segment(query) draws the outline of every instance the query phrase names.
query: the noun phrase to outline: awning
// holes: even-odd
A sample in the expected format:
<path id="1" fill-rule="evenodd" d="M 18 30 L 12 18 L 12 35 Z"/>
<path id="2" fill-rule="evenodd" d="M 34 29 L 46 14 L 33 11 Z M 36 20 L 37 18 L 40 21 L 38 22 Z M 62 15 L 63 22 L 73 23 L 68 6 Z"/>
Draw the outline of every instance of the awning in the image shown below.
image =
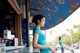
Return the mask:
<path id="1" fill-rule="evenodd" d="M 8 0 L 9 4 L 10 4 L 17 14 L 21 14 L 21 11 L 19 6 L 16 0 Z"/>

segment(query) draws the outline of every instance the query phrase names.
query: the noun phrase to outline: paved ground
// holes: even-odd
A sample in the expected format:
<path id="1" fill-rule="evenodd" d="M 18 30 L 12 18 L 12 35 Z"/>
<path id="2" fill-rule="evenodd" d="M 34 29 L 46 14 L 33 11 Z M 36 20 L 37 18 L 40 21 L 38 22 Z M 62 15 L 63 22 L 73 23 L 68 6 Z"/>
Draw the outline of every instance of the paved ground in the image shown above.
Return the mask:
<path id="1" fill-rule="evenodd" d="M 80 53 L 80 49 L 74 49 L 74 53 Z M 63 53 L 73 53 L 69 50 L 65 50 L 65 52 Z M 61 50 L 58 50 L 57 53 L 61 53 Z"/>

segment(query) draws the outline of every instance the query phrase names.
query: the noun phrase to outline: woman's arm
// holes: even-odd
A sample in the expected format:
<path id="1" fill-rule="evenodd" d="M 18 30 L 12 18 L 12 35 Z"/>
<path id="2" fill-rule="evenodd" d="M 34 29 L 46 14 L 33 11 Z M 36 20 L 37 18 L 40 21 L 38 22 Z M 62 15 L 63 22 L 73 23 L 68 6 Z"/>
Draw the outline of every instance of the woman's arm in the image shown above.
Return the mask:
<path id="1" fill-rule="evenodd" d="M 33 35 L 33 47 L 42 49 L 47 48 L 49 48 L 49 46 L 44 46 L 37 43 L 38 41 L 38 35 L 39 34 L 35 33 Z"/>
<path id="2" fill-rule="evenodd" d="M 48 46 L 41 45 L 37 43 L 38 41 L 38 34 L 36 33 L 34 33 L 33 38 L 33 46 L 34 48 L 45 49 L 46 48 L 51 50 L 53 52 L 51 53 L 55 53 L 55 51 L 52 47 Z"/>

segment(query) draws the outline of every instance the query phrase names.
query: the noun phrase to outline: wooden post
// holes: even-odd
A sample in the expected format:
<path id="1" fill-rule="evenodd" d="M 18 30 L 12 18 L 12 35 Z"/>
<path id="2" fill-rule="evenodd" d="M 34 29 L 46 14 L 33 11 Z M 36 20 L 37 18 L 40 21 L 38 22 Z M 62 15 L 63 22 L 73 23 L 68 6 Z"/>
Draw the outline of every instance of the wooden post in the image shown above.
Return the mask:
<path id="1" fill-rule="evenodd" d="M 21 20 L 21 16 L 20 15 L 16 15 L 15 20 L 15 37 L 18 38 L 18 43 L 20 47 L 22 44 L 22 30 L 21 23 L 22 25 Z"/>

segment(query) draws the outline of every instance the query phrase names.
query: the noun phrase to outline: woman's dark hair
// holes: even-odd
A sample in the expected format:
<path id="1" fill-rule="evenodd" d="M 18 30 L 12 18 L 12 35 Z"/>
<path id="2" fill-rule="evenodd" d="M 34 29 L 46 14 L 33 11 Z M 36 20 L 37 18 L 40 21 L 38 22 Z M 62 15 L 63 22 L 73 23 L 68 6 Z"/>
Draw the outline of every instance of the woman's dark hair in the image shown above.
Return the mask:
<path id="1" fill-rule="evenodd" d="M 36 15 L 35 15 L 32 20 L 32 22 L 36 24 L 37 25 L 38 24 L 38 20 L 40 20 L 41 22 L 41 20 L 44 16 L 40 14 Z"/>
<path id="2" fill-rule="evenodd" d="M 61 37 L 59 37 L 59 40 L 61 40 Z"/>

